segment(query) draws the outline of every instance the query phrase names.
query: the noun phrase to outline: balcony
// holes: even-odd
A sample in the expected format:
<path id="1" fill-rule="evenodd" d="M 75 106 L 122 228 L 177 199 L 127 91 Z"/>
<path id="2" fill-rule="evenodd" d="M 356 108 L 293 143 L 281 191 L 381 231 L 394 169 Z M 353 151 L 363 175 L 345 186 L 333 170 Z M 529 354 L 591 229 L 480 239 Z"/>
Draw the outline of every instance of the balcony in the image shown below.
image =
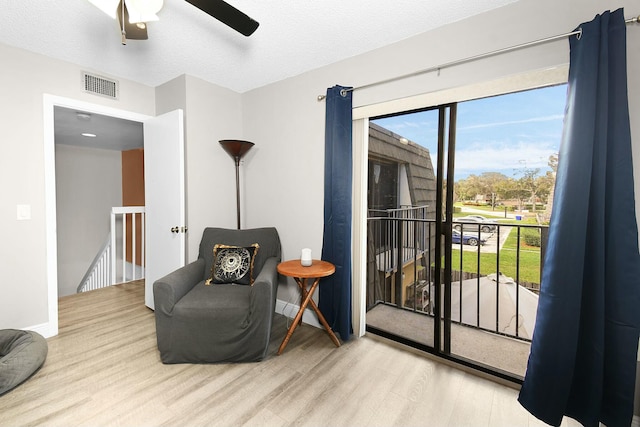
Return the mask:
<path id="1" fill-rule="evenodd" d="M 524 376 L 536 315 L 545 237 L 547 233 L 547 226 L 527 225 L 515 220 L 495 224 L 489 232 L 482 232 L 482 224 L 470 224 L 453 221 L 452 228 L 461 230 L 462 235 L 451 246 L 451 260 L 449 266 L 445 262 L 445 238 L 437 239 L 435 220 L 426 218 L 426 207 L 370 212 L 368 221 L 367 328 L 413 343 L 428 350 L 469 361 L 515 378 Z M 434 330 L 438 311 L 442 320 L 437 329 L 442 330 L 440 350 L 435 350 Z M 440 299 L 440 310 L 435 304 Z"/>

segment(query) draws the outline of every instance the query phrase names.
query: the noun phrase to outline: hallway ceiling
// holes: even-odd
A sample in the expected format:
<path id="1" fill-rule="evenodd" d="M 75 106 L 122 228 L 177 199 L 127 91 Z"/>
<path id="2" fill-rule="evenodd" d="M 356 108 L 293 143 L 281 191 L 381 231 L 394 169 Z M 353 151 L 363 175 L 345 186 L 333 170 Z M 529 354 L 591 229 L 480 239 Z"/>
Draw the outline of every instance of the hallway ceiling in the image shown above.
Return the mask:
<path id="1" fill-rule="evenodd" d="M 54 109 L 54 136 L 56 144 L 121 151 L 143 148 L 143 123 L 96 114 L 91 114 L 57 106 Z M 82 135 L 83 133 L 96 135 L 94 137 Z"/>

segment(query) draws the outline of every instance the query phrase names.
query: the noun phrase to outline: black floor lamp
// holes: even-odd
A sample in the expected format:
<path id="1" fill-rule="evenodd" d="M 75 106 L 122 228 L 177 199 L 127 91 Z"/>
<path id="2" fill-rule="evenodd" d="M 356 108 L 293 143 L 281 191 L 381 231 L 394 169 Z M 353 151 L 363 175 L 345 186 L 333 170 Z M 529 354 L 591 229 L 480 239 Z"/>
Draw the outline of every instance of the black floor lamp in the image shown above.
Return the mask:
<path id="1" fill-rule="evenodd" d="M 241 158 L 254 146 L 254 143 L 248 141 L 238 140 L 219 140 L 220 143 L 224 149 L 235 161 L 236 181 L 237 216 L 237 229 L 240 229 L 240 198 L 239 175 L 239 166 Z"/>

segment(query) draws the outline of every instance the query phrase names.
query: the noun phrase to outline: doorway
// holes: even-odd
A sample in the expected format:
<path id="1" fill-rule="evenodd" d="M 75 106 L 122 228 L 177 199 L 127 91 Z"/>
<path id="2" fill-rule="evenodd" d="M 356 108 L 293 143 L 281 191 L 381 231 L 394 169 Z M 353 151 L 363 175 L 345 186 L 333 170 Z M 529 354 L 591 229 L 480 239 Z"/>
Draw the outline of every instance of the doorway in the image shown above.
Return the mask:
<path id="1" fill-rule="evenodd" d="M 45 213 L 47 257 L 46 264 L 47 268 L 48 310 L 48 322 L 46 328 L 43 332 L 46 337 L 58 335 L 58 255 L 57 246 L 58 242 L 56 204 L 56 175 L 55 152 L 55 108 L 61 108 L 120 119 L 129 121 L 143 123 L 152 117 L 146 115 L 62 97 L 50 95 L 44 95 L 43 99 L 44 127 L 44 150 L 45 158 L 44 162 L 45 174 Z"/>
<path id="2" fill-rule="evenodd" d="M 128 206 L 144 206 L 143 150 L 144 144 L 142 123 L 55 106 L 54 110 L 55 118 L 56 173 L 56 204 L 58 252 L 58 285 L 59 297 L 73 294 L 86 286 L 94 289 L 111 284 L 112 271 L 108 266 L 111 253 L 110 222 L 109 217 L 113 207 Z M 126 217 L 127 265 L 119 255 L 118 266 L 115 282 L 124 282 L 123 271 L 133 271 L 134 265 L 130 251 L 133 213 Z M 142 266 L 141 237 L 142 214 L 136 214 L 136 265 Z M 135 267 L 139 274 L 128 273 L 127 278 L 143 277 L 141 267 Z M 119 226 L 117 230 L 122 230 L 120 215 L 114 217 Z M 119 242 L 116 253 L 120 253 L 123 245 Z M 94 262 L 101 267 L 93 272 Z M 119 231 L 115 240 L 122 241 Z"/>

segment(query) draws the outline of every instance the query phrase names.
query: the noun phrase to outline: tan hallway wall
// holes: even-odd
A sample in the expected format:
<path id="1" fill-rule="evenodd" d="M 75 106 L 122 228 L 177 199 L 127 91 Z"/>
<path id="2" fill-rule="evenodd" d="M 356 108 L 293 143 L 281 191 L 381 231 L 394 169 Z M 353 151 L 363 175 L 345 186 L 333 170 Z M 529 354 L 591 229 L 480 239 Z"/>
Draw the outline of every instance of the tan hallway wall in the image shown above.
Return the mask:
<path id="1" fill-rule="evenodd" d="M 145 201 L 144 161 L 144 148 L 122 151 L 122 206 L 145 206 Z M 136 218 L 137 231 L 136 236 L 136 252 L 135 257 L 136 261 L 136 265 L 143 265 L 142 260 L 142 240 L 141 215 L 137 213 Z M 127 217 L 127 222 L 126 226 L 127 232 L 127 247 L 131 248 L 132 232 L 132 224 L 131 217 Z M 127 251 L 126 261 L 132 263 L 132 252 Z"/>

